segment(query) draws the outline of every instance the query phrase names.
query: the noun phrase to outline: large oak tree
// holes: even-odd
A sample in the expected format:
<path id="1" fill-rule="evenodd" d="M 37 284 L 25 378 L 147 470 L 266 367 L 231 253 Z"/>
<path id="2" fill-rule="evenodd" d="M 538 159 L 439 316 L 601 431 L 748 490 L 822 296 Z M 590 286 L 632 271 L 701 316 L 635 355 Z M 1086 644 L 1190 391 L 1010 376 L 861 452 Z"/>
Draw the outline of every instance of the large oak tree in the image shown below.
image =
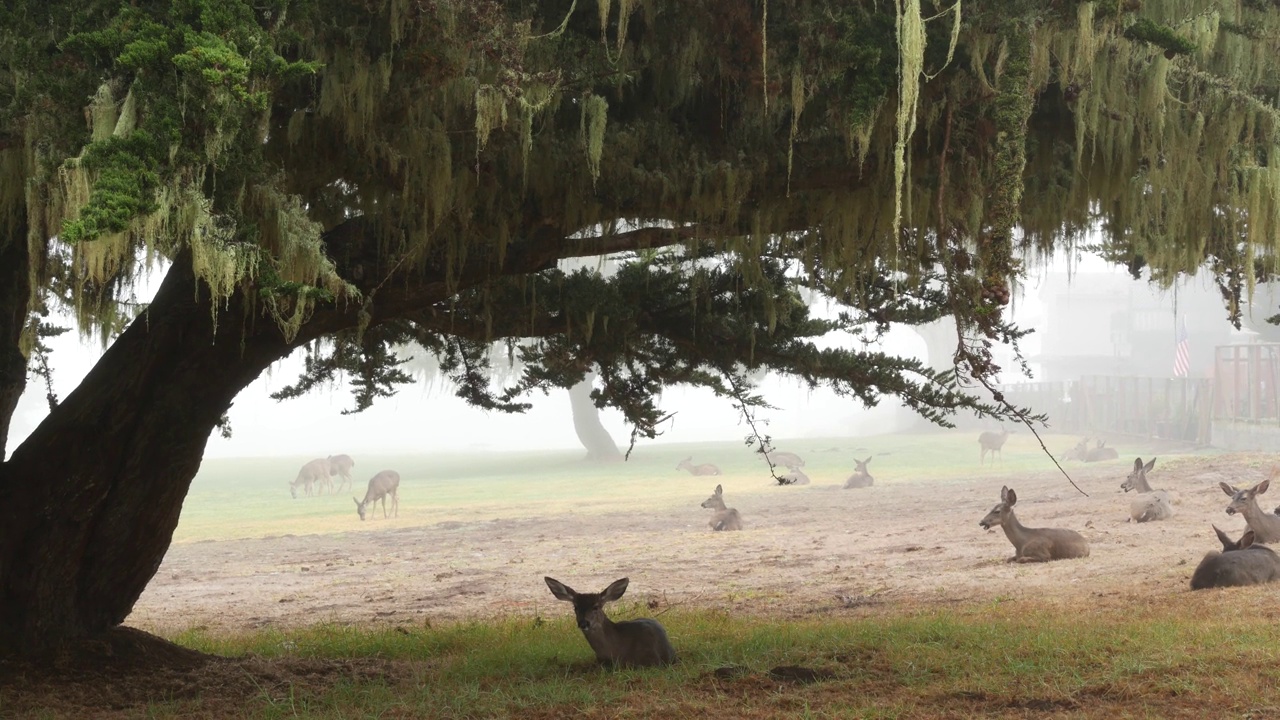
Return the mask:
<path id="1" fill-rule="evenodd" d="M 655 431 L 657 390 L 675 382 L 709 386 L 739 402 L 757 402 L 746 379 L 763 368 L 793 374 L 868 403 L 892 394 L 936 422 L 959 410 L 1010 414 L 997 395 L 970 393 L 957 380 L 990 381 L 992 344 L 1017 338 L 1004 310 L 1025 262 L 1102 233 L 1090 249 L 1161 282 L 1209 264 L 1233 313 L 1254 280 L 1270 277 L 1280 228 L 1277 115 L 1280 9 L 1274 0 L 893 2 L 878 0 L 8 0 L 0 11 L 0 645 L 36 652 L 104 633 L 122 622 L 162 560 L 208 437 L 238 392 L 274 362 L 305 345 L 312 353 L 298 392 L 340 369 L 354 370 L 360 407 L 404 381 L 391 348 L 412 341 L 434 352 L 470 402 L 517 410 L 523 392 L 574 386 L 593 367 L 600 373 L 596 404 L 621 408 L 642 435 Z M 64 306 L 111 343 L 99 364 L 7 457 L 3 443 L 45 311 Z M 947 314 L 957 320 L 956 376 L 875 350 L 820 350 L 813 341 L 833 329 L 873 338 L 888 323 L 927 323 Z M 487 347 L 508 338 L 524 364 L 511 392 L 490 389 Z M 128 302 L 139 269 L 156 256 L 169 263 L 159 291 L 143 310 Z M 622 252 L 616 275 L 558 269 L 561 259 Z M 800 290 L 828 295 L 847 310 L 832 322 L 810 318 Z"/>

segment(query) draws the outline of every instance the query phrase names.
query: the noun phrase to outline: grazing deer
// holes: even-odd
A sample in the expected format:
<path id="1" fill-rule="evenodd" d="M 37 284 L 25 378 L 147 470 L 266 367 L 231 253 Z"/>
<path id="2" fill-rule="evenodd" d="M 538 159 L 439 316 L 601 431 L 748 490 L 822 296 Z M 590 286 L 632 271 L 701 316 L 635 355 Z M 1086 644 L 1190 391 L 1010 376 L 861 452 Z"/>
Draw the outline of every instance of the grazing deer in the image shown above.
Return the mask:
<path id="1" fill-rule="evenodd" d="M 1165 520 L 1173 516 L 1172 501 L 1168 492 L 1161 490 L 1153 490 L 1147 481 L 1146 473 L 1153 469 L 1156 459 L 1154 458 L 1144 465 L 1140 457 L 1135 460 L 1133 470 L 1121 485 L 1121 489 L 1126 493 L 1133 489 L 1139 496 L 1130 502 L 1130 522 L 1144 522 Z"/>
<path id="2" fill-rule="evenodd" d="M 1020 524 L 1012 509 L 1017 499 L 1015 491 L 1006 486 L 1001 489 L 1001 501 L 978 523 L 984 530 L 996 526 L 1001 526 L 1009 540 L 1015 547 L 1015 554 L 1009 562 L 1041 562 L 1061 559 L 1085 557 L 1089 556 L 1089 545 L 1081 535 L 1074 530 L 1051 528 L 1027 528 Z"/>
<path id="3" fill-rule="evenodd" d="M 329 465 L 329 476 L 340 476 L 335 492 L 343 489 L 344 485 L 349 489 L 353 483 L 351 471 L 355 464 L 353 459 L 349 456 L 344 454 L 332 455 L 327 458 Z"/>
<path id="4" fill-rule="evenodd" d="M 392 515 L 398 517 L 398 488 L 400 481 L 400 476 L 398 472 L 391 470 L 383 470 L 373 476 L 369 481 L 364 501 L 357 500 L 353 497 L 359 516 L 362 521 L 366 519 L 366 511 L 372 512 L 378 501 L 381 500 L 385 519 L 387 516 L 386 497 L 390 495 L 392 502 Z"/>
<path id="5" fill-rule="evenodd" d="M 698 476 L 718 476 L 722 474 L 721 468 L 713 464 L 707 463 L 696 465 L 692 465 L 692 455 L 678 462 L 676 470 L 687 470 L 691 475 Z"/>
<path id="6" fill-rule="evenodd" d="M 1206 554 L 1192 575 L 1190 586 L 1192 590 L 1225 587 L 1254 585 L 1280 580 L 1280 556 L 1269 548 L 1256 543 L 1256 533 L 1247 529 L 1239 541 L 1233 541 L 1221 530 L 1214 526 L 1215 532 L 1223 546 L 1222 552 L 1212 551 Z"/>
<path id="7" fill-rule="evenodd" d="M 577 624 L 597 657 L 598 662 L 618 667 L 634 667 L 667 665 L 676 661 L 676 654 L 662 625 L 655 620 L 645 618 L 614 623 L 605 615 L 603 607 L 605 603 L 617 600 L 624 594 L 629 582 L 628 577 L 616 580 L 600 593 L 577 593 L 573 589 L 550 577 L 543 578 L 555 598 L 573 603 Z"/>
<path id="8" fill-rule="evenodd" d="M 1249 528 L 1255 532 L 1255 542 L 1265 544 L 1280 541 L 1280 516 L 1264 512 L 1258 505 L 1256 496 L 1266 491 L 1269 486 L 1270 477 L 1251 488 L 1238 490 L 1224 481 L 1220 483 L 1220 488 L 1233 499 L 1225 510 L 1229 514 L 1241 513 L 1245 518 Z"/>
<path id="9" fill-rule="evenodd" d="M 776 478 L 779 485 L 807 485 L 811 483 L 810 477 L 798 468 L 796 468 Z"/>
<path id="10" fill-rule="evenodd" d="M 980 434 L 978 440 L 980 447 L 980 465 L 982 465 L 986 457 L 990 454 L 993 464 L 997 456 L 1002 456 L 1001 451 L 1010 433 L 1007 429 L 1001 428 L 1000 432 L 985 431 Z"/>
<path id="11" fill-rule="evenodd" d="M 781 451 L 771 451 L 765 454 L 767 462 L 770 462 L 772 466 L 783 466 L 795 472 L 805 465 L 805 461 L 801 457 L 794 453 Z"/>
<path id="12" fill-rule="evenodd" d="M 316 494 L 320 494 L 320 490 L 329 482 L 329 463 L 327 459 L 314 459 L 304 464 L 295 479 L 290 485 L 290 493 L 293 498 L 297 499 L 297 488 L 303 485 L 306 496 L 312 496 L 314 484 Z"/>
<path id="13" fill-rule="evenodd" d="M 854 473 L 848 477 L 844 485 L 844 489 L 852 489 L 869 487 L 873 485 L 874 480 L 867 470 L 867 466 L 873 457 L 871 455 L 865 460 L 860 461 L 855 459 L 856 468 Z"/>
<path id="14" fill-rule="evenodd" d="M 739 511 L 735 508 L 728 508 L 724 502 L 722 486 L 718 484 L 712 495 L 701 503 L 701 507 L 712 509 L 713 513 L 712 519 L 709 524 L 713 531 L 741 531 L 743 526 Z"/>

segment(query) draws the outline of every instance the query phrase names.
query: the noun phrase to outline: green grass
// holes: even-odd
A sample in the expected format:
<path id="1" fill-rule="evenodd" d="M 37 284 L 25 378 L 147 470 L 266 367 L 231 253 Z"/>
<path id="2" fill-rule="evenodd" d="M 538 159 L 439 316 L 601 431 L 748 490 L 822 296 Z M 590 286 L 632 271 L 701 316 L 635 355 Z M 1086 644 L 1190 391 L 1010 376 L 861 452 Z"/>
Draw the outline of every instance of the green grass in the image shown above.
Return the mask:
<path id="1" fill-rule="evenodd" d="M 769 480 L 762 459 L 740 443 L 712 443 L 697 445 L 657 445 L 639 448 L 628 462 L 603 465 L 582 462 L 583 451 L 395 456 L 357 456 L 354 489 L 341 494 L 291 500 L 287 487 L 307 457 L 207 460 L 193 482 L 175 537 L 175 542 L 318 533 L 366 531 L 388 527 L 378 522 L 360 523 L 350 496 L 362 497 L 368 478 L 383 468 L 401 472 L 399 527 L 503 518 L 670 508 L 689 503 L 690 488 L 708 492 L 719 481 L 737 497 L 768 491 Z M 1008 438 L 1002 462 L 995 469 L 978 469 L 977 432 L 956 431 L 947 433 L 777 441 L 779 448 L 799 453 L 806 461 L 805 469 L 815 485 L 840 485 L 853 469 L 852 459 L 875 455 L 870 467 L 878 485 L 909 483 L 924 479 L 941 484 L 964 481 L 980 473 L 998 477 L 1054 470 L 1031 433 L 1019 432 Z M 696 463 L 711 462 L 721 466 L 724 476 L 694 478 L 674 466 L 690 454 Z M 1075 443 L 1077 437 L 1045 435 L 1049 449 L 1058 454 Z M 1125 458 L 1112 462 L 1127 464 L 1143 447 L 1128 446 Z"/>
<path id="2" fill-rule="evenodd" d="M 949 612 L 905 610 L 870 619 L 825 618 L 802 621 L 730 616 L 716 611 L 674 612 L 662 616 L 682 661 L 669 668 L 607 672 L 593 665 L 589 649 L 570 619 L 511 619 L 428 628 L 374 629 L 328 626 L 237 635 L 188 632 L 174 638 L 181 644 L 221 655 L 253 654 L 277 663 L 310 660 L 379 661 L 380 672 L 360 678 L 263 686 L 243 705 L 244 717 L 420 717 L 443 718 L 542 717 L 967 717 L 975 715 L 1022 716 L 1025 710 L 1058 710 L 1079 717 L 1220 717 L 1260 708 L 1274 710 L 1280 698 L 1273 669 L 1280 625 L 1217 610 L 1218 597 L 1197 594 L 1171 598 L 1137 613 L 1004 603 Z M 794 664 L 829 674 L 817 683 L 800 684 L 770 679 L 770 668 Z M 193 708 L 190 701 L 151 704 L 148 717 L 178 717 Z M 738 665 L 742 674 L 725 680 L 714 676 L 715 669 Z M 617 613 L 627 617 L 644 612 L 632 606 Z"/>

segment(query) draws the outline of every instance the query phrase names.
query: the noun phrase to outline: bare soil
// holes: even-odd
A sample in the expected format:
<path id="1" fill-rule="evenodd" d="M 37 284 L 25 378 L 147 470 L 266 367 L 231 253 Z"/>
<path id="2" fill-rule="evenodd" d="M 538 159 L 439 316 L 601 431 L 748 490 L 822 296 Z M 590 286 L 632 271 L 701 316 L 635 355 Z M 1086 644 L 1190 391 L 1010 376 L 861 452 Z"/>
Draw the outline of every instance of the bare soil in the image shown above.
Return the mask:
<path id="1" fill-rule="evenodd" d="M 709 512 L 697 506 L 706 495 L 707 478 L 690 478 L 690 504 L 663 512 L 583 512 L 564 515 L 398 527 L 401 520 L 375 518 L 385 528 L 374 532 L 193 543 L 173 546 L 127 624 L 160 634 L 197 626 L 225 630 L 296 626 L 320 622 L 414 624 L 505 615 L 568 612 L 552 598 L 541 578 L 549 574 L 579 590 L 598 591 L 615 578 L 630 576 L 628 599 L 663 606 L 689 606 L 783 615 L 883 604 L 919 606 L 961 604 L 999 598 L 1057 599 L 1150 597 L 1186 592 L 1192 570 L 1207 551 L 1219 548 L 1211 522 L 1238 538 L 1246 526 L 1242 516 L 1228 516 L 1220 481 L 1247 486 L 1267 478 L 1271 457 L 1255 455 L 1187 456 L 1158 461 L 1149 482 L 1175 495 L 1174 518 L 1146 524 L 1128 523 L 1129 495 L 1119 490 L 1133 460 L 1066 466 L 1087 497 L 1054 470 L 1014 478 L 996 473 L 950 483 L 902 482 L 849 491 L 835 484 L 726 490 L 727 502 L 741 511 L 746 526 L 743 532 L 710 532 Z M 1017 515 L 1025 526 L 1074 528 L 1092 544 L 1089 558 L 1043 564 L 1008 563 L 1014 549 L 1000 530 L 982 531 L 977 523 L 998 500 L 1002 483 L 1018 491 Z"/>
<path id="2" fill-rule="evenodd" d="M 855 491 L 822 485 L 726 490 L 726 500 L 745 516 L 745 531 L 712 533 L 699 503 L 706 495 L 707 478 L 690 479 L 689 506 L 651 513 L 585 511 L 554 516 L 403 527 L 409 520 L 378 520 L 378 532 L 206 542 L 174 546 L 127 623 L 160 634 L 196 627 L 230 631 L 331 622 L 411 627 L 443 621 L 510 615 L 569 613 L 548 592 L 541 578 L 549 574 L 581 590 L 595 591 L 619 576 L 632 578 L 628 599 L 649 604 L 648 615 L 673 607 L 712 608 L 772 616 L 883 616 L 942 606 L 968 609 L 992 600 L 1024 600 L 1028 606 L 1065 604 L 1103 613 L 1156 604 L 1217 605 L 1214 597 L 1186 596 L 1190 574 L 1206 551 L 1218 548 L 1210 522 L 1237 538 L 1246 526 L 1241 516 L 1227 516 L 1220 481 L 1249 486 L 1267 477 L 1271 456 L 1223 455 L 1163 459 L 1149 476 L 1153 486 L 1175 495 L 1175 517 L 1142 525 L 1127 522 L 1130 496 L 1118 490 L 1133 461 L 1069 466 L 1072 477 L 1090 496 L 1081 495 L 1056 471 L 1012 477 L 999 471 L 976 471 L 971 479 L 948 483 L 898 482 Z M 0 664 L 0 717 L 134 718 L 146 716 L 151 701 L 176 702 L 182 718 L 246 717 L 246 697 L 293 698 L 362 679 L 413 684 L 420 669 L 411 662 L 379 659 L 231 658 L 150 656 L 149 644 L 139 633 L 123 637 L 131 661 L 93 669 L 76 662 L 60 671 Z M 1017 514 L 1024 525 L 1075 528 L 1091 542 L 1090 557 L 1045 564 L 1009 564 L 1013 549 L 1001 531 L 984 532 L 976 524 L 998 500 L 1002 483 L 1018 490 Z M 1126 695 L 1105 692 L 1097 698 L 1049 699 L 977 696 L 937 698 L 928 717 L 1114 717 L 1133 709 Z M 708 669 L 705 690 L 723 712 L 696 711 L 708 717 L 769 717 L 803 669 L 778 668 L 723 679 Z M 1157 717 L 1203 717 L 1206 705 L 1182 697 L 1140 698 Z M 817 684 L 812 700 L 845 690 Z M 894 684 L 885 697 L 912 689 Z"/>

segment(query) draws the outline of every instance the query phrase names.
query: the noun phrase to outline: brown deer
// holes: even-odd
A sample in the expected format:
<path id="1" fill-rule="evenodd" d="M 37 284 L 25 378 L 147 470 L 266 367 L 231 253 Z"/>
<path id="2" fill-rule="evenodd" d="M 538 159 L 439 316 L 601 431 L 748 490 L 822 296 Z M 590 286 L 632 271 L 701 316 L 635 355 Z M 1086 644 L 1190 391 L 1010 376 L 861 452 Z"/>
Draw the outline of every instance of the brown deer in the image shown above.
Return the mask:
<path id="1" fill-rule="evenodd" d="M 773 466 L 782 466 L 794 471 L 798 470 L 804 466 L 805 462 L 801 457 L 794 453 L 781 451 L 771 451 L 763 454 L 768 462 Z"/>
<path id="2" fill-rule="evenodd" d="M 1138 495 L 1130 504 L 1130 522 L 1144 522 L 1166 520 L 1173 516 L 1172 501 L 1168 492 L 1161 490 L 1153 490 L 1147 481 L 1146 473 L 1153 469 L 1157 458 L 1153 458 L 1144 465 L 1140 457 L 1135 460 L 1133 470 L 1121 485 L 1121 489 L 1126 493 L 1133 489 Z"/>
<path id="3" fill-rule="evenodd" d="M 351 471 L 355 464 L 353 459 L 349 456 L 344 454 L 332 455 L 327 458 L 329 465 L 329 474 L 331 477 L 337 475 L 339 478 L 335 492 L 343 489 L 344 485 L 349 489 L 352 485 L 353 481 Z"/>
<path id="4" fill-rule="evenodd" d="M 1013 511 L 1017 498 L 1014 490 L 1004 486 L 1001 491 L 1001 501 L 978 523 L 984 530 L 996 526 L 1001 526 L 1009 540 L 1015 547 L 1015 554 L 1009 562 L 1041 562 L 1062 559 L 1087 557 L 1089 553 L 1089 544 L 1078 532 L 1069 529 L 1047 528 L 1027 528 L 1020 524 Z"/>
<path id="5" fill-rule="evenodd" d="M 1113 448 L 1106 447 L 1105 441 L 1097 440 L 1093 448 L 1088 447 L 1089 438 L 1085 437 L 1073 448 L 1064 454 L 1063 460 L 1078 460 L 1088 463 L 1114 459 L 1118 459 L 1118 452 Z"/>
<path id="6" fill-rule="evenodd" d="M 603 604 L 620 599 L 629 585 L 628 577 L 616 580 L 600 593 L 577 593 L 573 589 L 550 577 L 543 578 L 555 598 L 573 603 L 577 624 L 597 657 L 598 662 L 617 667 L 635 667 L 667 665 L 676 661 L 676 654 L 662 625 L 655 620 L 646 618 L 617 622 L 611 621 L 604 613 Z"/>
<path id="7" fill-rule="evenodd" d="M 329 460 L 321 458 L 309 461 L 303 465 L 295 479 L 290 485 L 290 493 L 293 498 L 297 499 L 297 488 L 303 485 L 306 496 L 311 496 L 313 492 L 313 486 L 315 486 L 315 493 L 319 495 L 321 490 L 329 481 Z"/>
<path id="8" fill-rule="evenodd" d="M 986 457 L 990 454 L 993 464 L 998 455 L 1002 457 L 1001 451 L 1010 433 L 1007 429 L 1001 428 L 1000 432 L 985 431 L 980 434 L 978 440 L 980 447 L 980 466 L 984 463 Z"/>
<path id="9" fill-rule="evenodd" d="M 713 531 L 741 531 L 743 526 L 739 511 L 735 508 L 728 508 L 724 502 L 722 486 L 718 484 L 712 495 L 701 503 L 701 507 L 712 509 L 713 513 L 712 519 L 709 524 Z"/>
<path id="10" fill-rule="evenodd" d="M 678 462 L 676 470 L 687 470 L 691 475 L 698 476 L 718 476 L 722 474 L 721 468 L 713 464 L 707 463 L 696 465 L 692 465 L 692 455 Z"/>
<path id="11" fill-rule="evenodd" d="M 807 485 L 811 483 L 810 477 L 798 468 L 796 468 L 776 478 L 779 485 Z"/>
<path id="12" fill-rule="evenodd" d="M 1266 491 L 1269 487 L 1270 477 L 1251 488 L 1238 490 L 1224 481 L 1220 483 L 1220 488 L 1233 499 L 1225 509 L 1228 514 L 1240 513 L 1244 516 L 1249 528 L 1255 532 L 1255 542 L 1265 544 L 1280 541 L 1280 516 L 1264 512 L 1258 504 L 1256 496 Z"/>
<path id="13" fill-rule="evenodd" d="M 1223 546 L 1222 552 L 1212 551 L 1206 554 L 1193 573 L 1190 583 L 1191 590 L 1261 584 L 1280 580 L 1280 556 L 1269 548 L 1256 543 L 1256 533 L 1247 529 L 1239 541 L 1233 541 L 1221 530 L 1213 526 L 1215 532 Z"/>
<path id="14" fill-rule="evenodd" d="M 854 473 L 849 476 L 844 485 L 844 489 L 851 489 L 871 487 L 874 483 L 874 479 L 869 473 L 867 467 L 873 456 L 870 456 L 865 460 L 860 461 L 855 458 L 855 463 L 856 467 Z"/>
<path id="15" fill-rule="evenodd" d="M 393 470 L 383 470 L 373 476 L 369 481 L 364 501 L 357 500 L 353 497 L 360 519 L 365 520 L 367 511 L 371 514 L 378 501 L 381 500 L 384 513 L 384 518 L 388 517 L 386 499 L 388 495 L 392 499 L 392 515 L 398 517 L 398 488 L 400 481 L 400 474 Z"/>

